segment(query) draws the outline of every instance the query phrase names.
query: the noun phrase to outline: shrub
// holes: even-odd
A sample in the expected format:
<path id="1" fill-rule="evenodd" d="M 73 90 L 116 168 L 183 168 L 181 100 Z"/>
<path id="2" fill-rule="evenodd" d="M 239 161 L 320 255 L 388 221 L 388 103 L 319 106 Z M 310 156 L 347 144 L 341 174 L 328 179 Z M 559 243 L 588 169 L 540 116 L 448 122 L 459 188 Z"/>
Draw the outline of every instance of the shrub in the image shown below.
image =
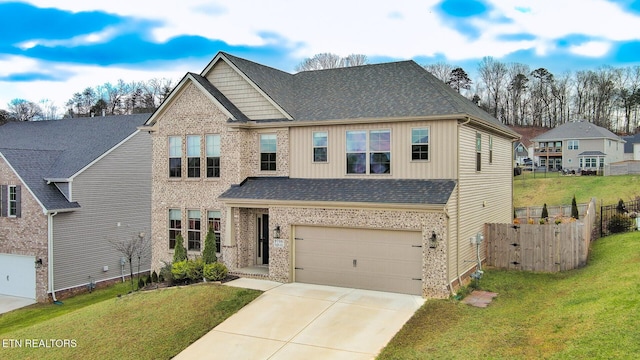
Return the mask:
<path id="1" fill-rule="evenodd" d="M 165 280 L 164 276 L 161 274 L 158 276 L 158 282 L 163 283 Z"/>
<path id="2" fill-rule="evenodd" d="M 571 216 L 571 217 L 575 219 L 579 219 L 579 214 L 576 199 L 574 194 L 572 201 Z"/>
<path id="3" fill-rule="evenodd" d="M 173 261 L 174 263 L 186 260 L 187 259 L 187 255 L 186 250 L 184 247 L 184 240 L 181 234 L 176 235 L 176 244 L 174 250 L 174 254 Z"/>
<path id="4" fill-rule="evenodd" d="M 138 277 L 138 289 L 144 288 L 145 284 L 145 282 L 143 278 L 142 277 Z"/>
<path id="5" fill-rule="evenodd" d="M 172 264 L 163 261 L 164 264 L 162 268 L 160 268 L 160 272 L 158 276 L 159 281 L 162 282 L 171 282 L 173 281 L 172 270 Z"/>
<path id="6" fill-rule="evenodd" d="M 545 203 L 544 203 L 541 216 L 542 219 L 545 219 L 549 217 L 547 208 L 547 204 Z"/>
<path id="7" fill-rule="evenodd" d="M 157 283 L 159 279 L 158 276 L 158 275 L 155 270 L 154 270 L 151 275 L 151 282 L 153 283 Z"/>
<path id="8" fill-rule="evenodd" d="M 607 229 L 612 233 L 618 233 L 625 232 L 631 229 L 633 225 L 633 219 L 630 218 L 622 214 L 616 214 L 611 217 L 607 224 Z"/>
<path id="9" fill-rule="evenodd" d="M 533 225 L 535 222 L 533 218 L 529 218 L 528 220 L 528 224 L 529 224 Z"/>
<path id="10" fill-rule="evenodd" d="M 205 264 L 203 270 L 204 274 L 204 278 L 209 281 L 220 281 L 224 279 L 227 275 L 228 271 L 227 267 L 221 263 L 217 262 L 212 264 Z"/>
<path id="11" fill-rule="evenodd" d="M 616 208 L 619 213 L 626 213 L 627 211 L 626 207 L 623 200 L 621 199 L 620 199 Z"/>
<path id="12" fill-rule="evenodd" d="M 546 220 L 545 218 L 541 218 L 539 221 L 539 224 L 543 225 L 546 224 Z"/>
<path id="13" fill-rule="evenodd" d="M 146 276 L 145 279 L 145 286 L 151 285 L 152 283 L 151 276 Z"/>
<path id="14" fill-rule="evenodd" d="M 209 264 L 215 263 L 217 261 L 216 250 L 215 238 L 215 234 L 212 228 L 210 227 L 206 236 L 205 241 L 203 253 L 202 255 L 204 263 Z"/>
<path id="15" fill-rule="evenodd" d="M 203 280 L 203 270 L 204 262 L 201 257 L 195 260 L 187 260 L 186 272 L 186 276 L 190 281 L 195 282 Z"/>
<path id="16" fill-rule="evenodd" d="M 174 262 L 171 266 L 171 270 L 170 272 L 173 280 L 183 280 L 187 278 L 187 260 L 182 260 L 184 261 Z"/>

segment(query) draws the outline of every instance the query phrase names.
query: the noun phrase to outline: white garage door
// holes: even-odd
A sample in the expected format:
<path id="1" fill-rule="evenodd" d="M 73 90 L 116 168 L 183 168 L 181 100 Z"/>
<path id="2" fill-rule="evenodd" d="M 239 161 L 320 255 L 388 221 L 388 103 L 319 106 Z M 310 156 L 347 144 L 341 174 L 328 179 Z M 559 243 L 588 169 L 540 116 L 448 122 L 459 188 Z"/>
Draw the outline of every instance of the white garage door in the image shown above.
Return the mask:
<path id="1" fill-rule="evenodd" d="M 389 230 L 379 230 L 302 226 L 295 226 L 295 257 L 294 276 L 296 282 L 308 283 L 412 294 L 422 295 L 422 237 L 420 232 Z"/>
<path id="2" fill-rule="evenodd" d="M 10 254 L 0 254 L 0 294 L 35 299 L 36 297 L 36 284 L 35 261 L 35 257 L 31 256 L 16 255 Z"/>

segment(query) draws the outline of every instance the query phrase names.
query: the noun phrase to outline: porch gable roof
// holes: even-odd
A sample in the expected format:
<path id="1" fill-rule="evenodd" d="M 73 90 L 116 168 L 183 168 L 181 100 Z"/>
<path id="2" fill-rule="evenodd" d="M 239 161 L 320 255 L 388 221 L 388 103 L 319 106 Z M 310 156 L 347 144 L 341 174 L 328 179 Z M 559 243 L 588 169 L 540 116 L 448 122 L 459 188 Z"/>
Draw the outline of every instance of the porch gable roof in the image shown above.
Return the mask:
<path id="1" fill-rule="evenodd" d="M 218 198 L 222 200 L 246 201 L 251 200 L 317 202 L 361 203 L 376 204 L 438 205 L 446 205 L 456 185 L 456 181 L 447 179 L 424 180 L 418 179 L 312 179 L 281 177 L 249 177 L 238 185 L 233 185 Z"/>

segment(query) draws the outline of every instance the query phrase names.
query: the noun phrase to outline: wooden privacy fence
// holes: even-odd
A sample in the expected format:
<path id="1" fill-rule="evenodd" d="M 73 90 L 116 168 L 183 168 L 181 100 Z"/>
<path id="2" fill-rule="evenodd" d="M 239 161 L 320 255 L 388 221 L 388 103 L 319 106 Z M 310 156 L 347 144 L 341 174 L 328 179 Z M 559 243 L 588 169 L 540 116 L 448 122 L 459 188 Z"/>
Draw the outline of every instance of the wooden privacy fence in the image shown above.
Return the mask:
<path id="1" fill-rule="evenodd" d="M 593 227 L 595 222 L 595 199 L 592 199 L 582 220 L 559 224 L 521 224 L 517 225 L 507 224 L 485 224 L 485 236 L 487 240 L 487 264 L 498 268 L 542 272 L 555 272 L 574 269 L 586 265 Z"/>

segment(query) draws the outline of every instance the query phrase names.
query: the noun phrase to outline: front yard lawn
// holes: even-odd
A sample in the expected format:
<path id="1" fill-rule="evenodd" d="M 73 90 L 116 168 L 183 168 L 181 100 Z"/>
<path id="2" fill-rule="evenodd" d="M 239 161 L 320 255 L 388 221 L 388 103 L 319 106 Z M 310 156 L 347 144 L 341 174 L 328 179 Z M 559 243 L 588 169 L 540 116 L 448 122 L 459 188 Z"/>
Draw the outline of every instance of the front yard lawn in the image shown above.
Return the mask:
<path id="1" fill-rule="evenodd" d="M 113 298 L 19 329 L 0 333 L 0 358 L 5 359 L 168 359 L 176 355 L 203 335 L 261 294 L 260 291 L 210 284 L 203 284 L 187 287 L 175 287 L 135 293 Z M 19 341 L 23 347 L 17 347 Z"/>
<path id="2" fill-rule="evenodd" d="M 640 350 L 640 251 L 640 232 L 633 232 L 600 239 L 593 243 L 588 267 L 557 274 L 488 270 L 480 282 L 481 289 L 497 292 L 499 296 L 485 309 L 473 307 L 451 300 L 429 300 L 408 322 L 379 355 L 379 359 L 628 359 L 637 358 Z"/>

